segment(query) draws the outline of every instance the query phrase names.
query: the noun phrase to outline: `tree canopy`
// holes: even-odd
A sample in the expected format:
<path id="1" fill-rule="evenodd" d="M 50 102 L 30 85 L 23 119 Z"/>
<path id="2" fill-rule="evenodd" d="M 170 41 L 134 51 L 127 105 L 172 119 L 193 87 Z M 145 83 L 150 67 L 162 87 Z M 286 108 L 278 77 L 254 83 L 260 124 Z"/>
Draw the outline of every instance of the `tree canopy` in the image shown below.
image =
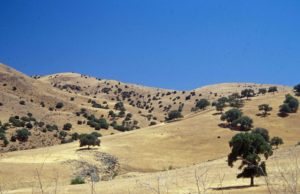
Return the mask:
<path id="1" fill-rule="evenodd" d="M 269 156 L 273 154 L 271 145 L 265 140 L 263 136 L 258 133 L 250 132 L 252 133 L 241 133 L 237 134 L 233 137 L 229 143 L 232 152 L 228 156 L 228 164 L 231 168 L 237 160 L 241 160 L 241 164 L 239 168 L 243 171 L 237 175 L 237 178 L 251 178 L 250 186 L 254 186 L 254 177 L 265 176 L 267 175 L 266 168 L 266 163 L 262 160 L 261 156 L 264 156 L 264 159 L 267 160 Z"/>

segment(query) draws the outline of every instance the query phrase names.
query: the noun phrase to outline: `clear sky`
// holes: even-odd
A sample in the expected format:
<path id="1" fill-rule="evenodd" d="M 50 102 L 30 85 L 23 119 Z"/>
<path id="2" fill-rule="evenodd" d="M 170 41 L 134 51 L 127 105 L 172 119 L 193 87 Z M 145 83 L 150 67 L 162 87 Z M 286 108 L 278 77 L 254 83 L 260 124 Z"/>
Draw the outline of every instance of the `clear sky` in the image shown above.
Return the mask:
<path id="1" fill-rule="evenodd" d="M 107 79 L 116 79 L 121 81 L 165 88 L 186 90 L 209 84 L 224 82 L 251 82 L 293 85 L 300 82 L 300 0 L 294 0 L 184 0 L 80 0 L 51 0 L 47 1 L 37 0 L 0 0 L 0 61 L 30 75 L 39 74 L 49 74 L 59 72 L 77 72 Z"/>

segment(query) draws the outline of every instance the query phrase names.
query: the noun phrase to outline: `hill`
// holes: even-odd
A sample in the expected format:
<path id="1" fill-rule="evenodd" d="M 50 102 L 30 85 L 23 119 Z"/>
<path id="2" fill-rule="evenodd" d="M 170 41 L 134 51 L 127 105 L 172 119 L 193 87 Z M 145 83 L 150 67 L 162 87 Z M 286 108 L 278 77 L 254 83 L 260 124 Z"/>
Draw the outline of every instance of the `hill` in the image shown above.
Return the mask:
<path id="1" fill-rule="evenodd" d="M 7 119 L 12 115 L 28 114 L 28 109 L 39 120 L 58 123 L 61 132 L 62 125 L 68 121 L 75 126 L 67 133 L 80 132 L 88 133 L 95 130 L 86 125 L 77 125 L 78 116 L 74 113 L 83 108 L 96 115 L 105 114 L 104 118 L 109 119 L 108 112 L 114 109 L 115 103 L 119 100 L 124 103 L 127 112 L 132 113 L 134 118 L 140 121 L 142 128 L 121 133 L 111 128 L 107 130 L 99 130 L 104 135 L 101 139 L 101 146 L 92 150 L 80 150 L 77 142 L 30 150 L 2 153 L 0 160 L 1 168 L 0 172 L 1 190 L 16 193 L 39 193 L 43 190 L 52 194 L 56 188 L 58 193 L 86 193 L 93 187 L 97 192 L 106 193 L 194 193 L 198 191 L 195 182 L 195 171 L 200 175 L 208 169 L 206 178 L 201 176 L 199 181 L 207 182 L 207 193 L 240 193 L 242 188 L 236 186 L 248 184 L 248 180 L 235 180 L 236 168 L 230 169 L 226 162 L 226 157 L 229 152 L 228 142 L 237 131 L 222 127 L 219 112 L 212 107 L 194 112 L 189 111 L 195 106 L 196 99 L 207 98 L 212 102 L 218 98 L 229 95 L 249 87 L 256 91 L 260 88 L 267 88 L 273 85 L 232 83 L 213 85 L 189 91 L 174 91 L 145 87 L 108 80 L 102 80 L 72 73 L 57 74 L 48 76 L 31 78 L 5 66 L 1 66 L 1 83 L 3 91 L 0 100 L 4 102 L 1 108 L 1 120 Z M 268 129 L 271 136 L 278 136 L 283 138 L 285 144 L 280 150 L 276 151 L 268 166 L 271 177 L 276 175 L 278 161 L 285 164 L 289 162 L 289 152 L 299 153 L 298 147 L 294 147 L 299 141 L 300 112 L 291 114 L 287 117 L 279 117 L 277 114 L 286 94 L 293 92 L 291 88 L 283 86 L 277 86 L 278 92 L 255 96 L 248 100 L 244 99 L 244 105 L 241 109 L 245 115 L 250 116 L 254 122 L 254 127 L 262 127 Z M 185 104 L 183 111 L 184 118 L 171 122 L 164 122 L 163 118 L 168 111 L 159 108 L 159 100 L 164 105 Z M 146 107 L 137 107 L 138 101 L 147 102 L 158 94 L 158 100 L 152 100 L 148 103 L 151 108 L 153 116 L 159 118 L 156 125 L 150 126 L 147 118 L 144 123 L 140 111 L 146 113 Z M 86 184 L 82 186 L 69 186 L 71 179 L 80 174 L 90 183 L 91 173 L 102 180 L 94 185 Z M 260 178 L 258 182 L 260 186 L 255 188 L 245 188 L 241 191 L 247 193 L 269 193 L 264 180 Z M 266 118 L 258 115 L 258 105 L 267 103 L 274 108 Z M 106 101 L 109 109 L 91 107 L 90 99 L 102 104 Z M 63 108 L 50 111 L 48 106 L 55 106 L 57 102 L 63 102 Z M 31 144 L 42 141 L 39 136 L 28 139 Z M 122 92 L 131 93 L 130 97 L 122 98 Z M 40 107 L 40 98 L 45 102 L 46 107 Z M 26 101 L 25 105 L 19 105 L 20 99 Z M 112 89 L 107 92 L 103 92 L 108 85 Z M 61 143 L 53 140 L 51 145 Z M 215 188 L 228 187 L 219 191 Z M 51 135 L 57 132 L 45 133 Z M 13 145 L 20 145 L 16 141 Z M 158 192 L 158 185 L 162 191 Z M 119 87 L 121 92 L 116 92 Z M 16 129 L 12 128 L 11 134 Z M 110 131 L 116 134 L 110 135 Z M 190 95 L 190 99 L 185 98 Z"/>

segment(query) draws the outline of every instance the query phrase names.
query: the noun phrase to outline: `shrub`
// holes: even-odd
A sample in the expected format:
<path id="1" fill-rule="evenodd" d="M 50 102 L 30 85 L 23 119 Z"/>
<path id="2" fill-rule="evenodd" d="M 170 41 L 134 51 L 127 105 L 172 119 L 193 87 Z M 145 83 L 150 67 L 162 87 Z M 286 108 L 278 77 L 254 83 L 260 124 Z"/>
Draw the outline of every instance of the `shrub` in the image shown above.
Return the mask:
<path id="1" fill-rule="evenodd" d="M 64 105 L 62 102 L 58 102 L 56 105 L 57 110 L 58 109 L 61 109 Z"/>
<path id="2" fill-rule="evenodd" d="M 245 89 L 241 91 L 241 97 L 246 97 L 248 100 L 250 96 L 251 97 L 255 96 L 255 93 L 253 89 Z"/>
<path id="3" fill-rule="evenodd" d="M 3 146 L 6 147 L 9 143 L 9 142 L 6 137 L 4 133 L 0 133 L 0 140 L 4 141 L 3 142 Z"/>
<path id="4" fill-rule="evenodd" d="M 281 105 L 279 111 L 279 115 L 282 116 L 286 116 L 290 113 L 296 113 L 298 109 L 299 105 L 299 103 L 298 99 L 297 99 L 289 94 L 287 95 L 286 96 L 286 100 L 285 98 L 284 104 Z"/>
<path id="5" fill-rule="evenodd" d="M 88 150 L 90 147 L 91 146 L 96 146 L 96 145 L 100 146 L 100 141 L 95 135 L 91 134 L 83 134 L 79 137 L 80 143 L 80 147 L 87 146 L 88 146 Z"/>
<path id="6" fill-rule="evenodd" d="M 151 126 L 158 124 L 154 121 L 151 121 L 149 125 L 150 126 Z"/>
<path id="7" fill-rule="evenodd" d="M 124 106 L 123 102 L 117 102 L 114 107 L 115 110 L 126 111 L 125 107 Z"/>
<path id="8" fill-rule="evenodd" d="M 63 126 L 63 130 L 70 130 L 72 128 L 72 124 L 71 123 L 67 123 Z"/>
<path id="9" fill-rule="evenodd" d="M 78 140 L 79 139 L 79 135 L 76 131 L 75 133 L 73 133 L 71 137 L 73 141 L 74 140 Z"/>
<path id="10" fill-rule="evenodd" d="M 9 121 L 14 127 L 24 127 L 25 125 L 25 123 L 23 121 L 19 120 L 19 117 L 11 117 L 10 116 Z"/>
<path id="11" fill-rule="evenodd" d="M 274 93 L 278 91 L 278 90 L 276 86 L 271 86 L 273 87 L 269 87 L 268 92 L 270 93 Z"/>
<path id="12" fill-rule="evenodd" d="M 26 123 L 26 127 L 29 129 L 32 129 L 33 127 L 33 125 L 29 122 L 30 123 Z"/>
<path id="13" fill-rule="evenodd" d="M 268 112 L 272 111 L 272 107 L 271 107 L 267 104 L 262 104 L 258 106 L 259 111 L 263 111 L 262 114 L 263 116 L 267 116 L 268 114 Z"/>
<path id="14" fill-rule="evenodd" d="M 282 139 L 283 138 L 277 137 L 273 137 L 270 142 L 272 146 L 276 146 L 276 149 L 278 149 L 278 146 L 283 144 L 284 143 Z"/>
<path id="15" fill-rule="evenodd" d="M 183 117 L 181 113 L 182 112 L 180 112 L 177 110 L 172 110 L 174 111 L 170 111 L 168 114 L 168 117 L 165 119 L 168 121 L 179 118 L 182 118 Z"/>
<path id="16" fill-rule="evenodd" d="M 258 94 L 263 94 L 263 95 L 267 93 L 267 89 L 265 88 L 259 88 Z"/>
<path id="17" fill-rule="evenodd" d="M 234 121 L 240 118 L 243 114 L 239 109 L 235 108 L 231 109 L 227 111 L 221 116 L 221 120 L 223 121 L 227 120 L 226 121 L 230 124 Z"/>
<path id="18" fill-rule="evenodd" d="M 196 104 L 196 108 L 203 110 L 208 106 L 210 105 L 210 102 L 206 99 L 200 99 Z"/>
<path id="19" fill-rule="evenodd" d="M 85 182 L 83 178 L 79 176 L 75 177 L 75 178 L 71 180 L 71 185 L 81 184 L 85 184 Z"/>
<path id="20" fill-rule="evenodd" d="M 298 99 L 297 99 L 291 95 L 289 94 L 287 95 L 286 96 L 286 100 L 283 102 L 289 105 L 288 106 L 290 107 L 292 113 L 298 112 L 297 111 L 299 106 L 299 102 Z"/>
<path id="21" fill-rule="evenodd" d="M 22 101 L 19 101 L 20 106 L 21 105 L 25 105 L 26 104 L 24 100 L 20 100 Z"/>
<path id="22" fill-rule="evenodd" d="M 297 96 L 299 96 L 300 94 L 300 84 L 296 84 L 298 85 L 294 86 L 294 90 Z"/>
<path id="23" fill-rule="evenodd" d="M 250 130 L 252 127 L 253 121 L 250 117 L 246 116 L 243 116 L 237 119 L 232 122 L 232 126 L 237 127 L 238 127 L 243 131 Z"/>
<path id="24" fill-rule="evenodd" d="M 67 135 L 67 132 L 63 131 L 60 131 L 59 133 L 59 137 L 60 139 L 64 139 Z"/>
<path id="25" fill-rule="evenodd" d="M 23 129 L 16 130 L 16 137 L 19 141 L 23 142 L 27 141 L 29 137 L 31 134 L 27 129 L 23 128 Z"/>

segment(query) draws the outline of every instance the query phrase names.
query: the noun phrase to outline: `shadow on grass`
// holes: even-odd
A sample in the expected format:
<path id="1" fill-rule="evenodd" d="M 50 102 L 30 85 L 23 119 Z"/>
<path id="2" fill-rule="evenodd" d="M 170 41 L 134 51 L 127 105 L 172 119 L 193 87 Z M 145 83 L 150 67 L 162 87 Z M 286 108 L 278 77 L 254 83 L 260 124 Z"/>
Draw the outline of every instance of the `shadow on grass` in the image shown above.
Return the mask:
<path id="1" fill-rule="evenodd" d="M 84 147 L 86 148 L 82 148 L 76 149 L 76 152 L 81 151 L 89 150 L 90 151 L 94 150 L 98 150 L 98 148 L 90 148 Z"/>
<path id="2" fill-rule="evenodd" d="M 230 186 L 224 187 L 210 188 L 213 190 L 217 191 L 228 190 L 241 189 L 254 188 L 259 186 L 260 185 L 251 186 L 247 185 L 243 185 L 241 186 Z"/>

